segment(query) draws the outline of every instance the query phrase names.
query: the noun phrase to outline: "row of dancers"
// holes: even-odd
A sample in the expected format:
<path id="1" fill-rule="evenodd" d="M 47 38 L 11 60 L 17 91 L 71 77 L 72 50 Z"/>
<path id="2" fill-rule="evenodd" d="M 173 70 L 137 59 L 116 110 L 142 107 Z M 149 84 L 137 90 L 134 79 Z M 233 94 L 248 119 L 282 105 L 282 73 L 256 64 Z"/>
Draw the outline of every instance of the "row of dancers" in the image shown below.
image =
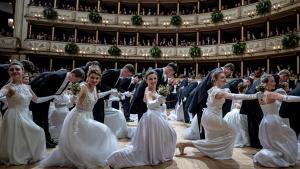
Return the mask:
<path id="1" fill-rule="evenodd" d="M 100 100 L 115 92 L 114 90 L 98 91 L 97 86 L 101 81 L 103 76 L 99 66 L 92 65 L 88 67 L 86 82 L 82 83 L 79 93 L 76 97 L 76 105 L 66 117 L 63 123 L 59 139 L 59 146 L 46 158 L 46 137 L 44 131 L 31 119 L 29 105 L 31 101 L 37 104 L 45 103 L 52 99 L 57 99 L 65 89 L 55 82 L 59 92 L 43 97 L 37 97 L 36 92 L 22 82 L 24 69 L 20 62 L 14 61 L 9 66 L 10 82 L 1 89 L 0 97 L 6 97 L 8 108 L 1 123 L 0 132 L 0 161 L 6 164 L 23 164 L 40 161 L 40 166 L 67 166 L 81 168 L 93 168 L 108 165 L 114 168 L 120 168 L 145 165 L 157 165 L 173 159 L 176 147 L 180 149 L 180 154 L 184 154 L 184 147 L 195 147 L 203 154 L 215 159 L 231 159 L 233 150 L 236 132 L 229 123 L 222 116 L 222 107 L 226 99 L 237 100 L 258 100 L 264 113 L 264 118 L 260 125 L 259 138 L 264 148 L 253 157 L 255 162 L 268 167 L 286 167 L 294 165 L 297 159 L 298 151 L 297 139 L 294 131 L 283 122 L 278 113 L 281 102 L 300 102 L 300 97 L 285 95 L 272 91 L 276 85 L 273 76 L 267 75 L 262 78 L 261 83 L 265 86 L 265 90 L 252 94 L 234 94 L 224 87 L 226 83 L 226 75 L 233 71 L 232 66 L 214 69 L 206 79 L 211 79 L 212 85 L 207 91 L 208 96 L 206 102 L 207 108 L 202 112 L 201 123 L 205 131 L 205 138 L 190 142 L 180 142 L 176 144 L 177 137 L 175 131 L 165 118 L 165 97 L 157 94 L 157 85 L 167 77 L 174 75 L 175 70 L 172 64 L 162 69 L 156 69 L 148 71 L 143 82 L 138 85 L 133 95 L 144 87 L 142 100 L 145 104 L 147 109 L 141 116 L 135 133 L 132 138 L 131 143 L 125 148 L 119 149 L 116 136 L 107 125 L 97 122 L 93 116 L 95 105 Z M 72 82 L 78 82 L 82 79 L 84 72 L 80 69 L 76 69 L 66 74 L 63 83 Z M 41 82 L 46 83 L 45 79 L 37 77 Z M 40 75 L 45 77 L 47 73 Z M 53 81 L 58 79 L 49 78 Z M 205 78 L 200 84 L 206 81 Z"/>

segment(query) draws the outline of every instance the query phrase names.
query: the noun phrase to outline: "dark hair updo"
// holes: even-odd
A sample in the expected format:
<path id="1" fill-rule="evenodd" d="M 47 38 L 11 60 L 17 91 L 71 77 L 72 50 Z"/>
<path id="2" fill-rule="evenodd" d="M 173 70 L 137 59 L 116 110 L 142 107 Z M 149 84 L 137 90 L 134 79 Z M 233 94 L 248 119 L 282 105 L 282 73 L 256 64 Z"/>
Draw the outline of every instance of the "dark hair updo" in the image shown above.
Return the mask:
<path id="1" fill-rule="evenodd" d="M 16 60 L 14 60 L 10 63 L 9 67 L 10 69 L 10 67 L 15 65 L 20 66 L 23 71 L 24 69 L 24 67 L 22 63 Z"/>
<path id="2" fill-rule="evenodd" d="M 153 70 L 150 70 L 146 72 L 145 76 L 145 80 L 147 80 L 148 76 L 152 75 L 153 74 L 157 75 L 157 72 Z"/>

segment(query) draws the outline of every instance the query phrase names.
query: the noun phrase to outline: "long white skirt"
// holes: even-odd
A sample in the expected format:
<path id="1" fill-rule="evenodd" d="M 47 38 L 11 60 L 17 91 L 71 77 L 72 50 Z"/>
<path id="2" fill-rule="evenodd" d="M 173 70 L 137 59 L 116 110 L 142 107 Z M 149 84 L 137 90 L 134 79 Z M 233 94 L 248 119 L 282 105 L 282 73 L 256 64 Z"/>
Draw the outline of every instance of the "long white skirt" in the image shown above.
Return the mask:
<path id="1" fill-rule="evenodd" d="M 127 125 L 125 117 L 122 111 L 112 108 L 107 108 L 106 110 L 105 108 L 105 113 L 104 124 L 106 124 L 119 139 L 122 138 L 129 138 L 133 137 L 134 133 L 134 128 L 131 128 L 127 127 Z"/>
<path id="2" fill-rule="evenodd" d="M 44 158 L 46 154 L 46 150 L 45 135 L 43 129 L 33 122 L 32 118 L 31 113 L 27 108 L 10 108 L 5 112 L 0 129 L 0 162 L 9 165 L 9 164 L 18 165 L 36 162 Z"/>
<path id="3" fill-rule="evenodd" d="M 98 122 L 93 119 L 92 112 L 86 112 L 78 111 L 75 107 L 67 116 L 64 122 L 63 126 L 59 140 L 59 147 L 47 158 L 41 162 L 41 165 L 45 167 L 50 166 L 64 166 L 82 168 L 95 168 L 99 166 L 105 166 L 107 157 L 118 148 L 117 140 L 115 136 L 107 126 Z"/>
<path id="4" fill-rule="evenodd" d="M 191 126 L 188 128 L 184 130 L 183 134 L 183 138 L 187 140 L 199 140 L 200 138 L 200 133 L 198 124 L 198 120 L 197 115 L 195 115 L 192 120 Z"/>
<path id="5" fill-rule="evenodd" d="M 67 106 L 63 106 L 61 107 L 55 108 L 49 117 L 49 131 L 52 139 L 57 140 L 59 139 L 60 134 L 63 124 L 65 118 L 69 112 L 70 112 L 68 107 Z"/>
<path id="6" fill-rule="evenodd" d="M 295 132 L 288 126 L 283 122 L 282 118 L 277 115 L 272 114 L 270 115 L 265 115 L 260 124 L 259 129 L 259 138 L 262 145 L 263 149 L 256 153 L 253 160 L 263 166 L 268 167 L 287 167 L 295 165 L 297 159 L 298 153 L 298 147 L 297 138 Z"/>
<path id="7" fill-rule="evenodd" d="M 114 152 L 108 159 L 108 164 L 115 168 L 120 168 L 136 166 L 149 165 L 156 165 L 173 159 L 176 147 L 176 141 L 177 139 L 175 130 L 172 128 L 166 120 L 164 115 L 161 111 L 148 110 L 142 117 L 138 125 L 135 136 L 133 138 L 131 144 L 127 147 L 118 151 Z"/>
<path id="8" fill-rule="evenodd" d="M 240 114 L 240 109 L 235 108 L 228 112 L 223 119 L 234 129 L 236 133 L 235 142 L 234 146 L 236 147 L 240 147 L 249 146 L 250 144 L 250 142 L 248 128 L 247 116 L 245 115 Z"/>
<path id="9" fill-rule="evenodd" d="M 233 147 L 234 149 L 235 132 L 222 117 L 222 112 L 213 112 L 213 110 L 205 109 L 205 110 L 201 119 L 201 124 L 203 125 L 205 132 L 205 139 L 203 140 L 197 140 L 192 142 L 197 149 L 203 154 L 215 159 L 232 159 Z"/>

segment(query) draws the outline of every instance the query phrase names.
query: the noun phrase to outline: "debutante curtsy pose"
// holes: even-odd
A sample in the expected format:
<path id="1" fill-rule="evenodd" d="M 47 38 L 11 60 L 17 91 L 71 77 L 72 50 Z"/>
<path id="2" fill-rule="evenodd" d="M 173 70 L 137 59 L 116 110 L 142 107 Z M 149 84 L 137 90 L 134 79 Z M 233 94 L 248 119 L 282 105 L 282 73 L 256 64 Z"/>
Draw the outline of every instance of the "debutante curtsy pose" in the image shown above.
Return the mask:
<path id="1" fill-rule="evenodd" d="M 175 152 L 176 146 L 176 140 L 177 136 L 175 131 L 165 118 L 164 111 L 165 107 L 160 105 L 165 102 L 165 97 L 159 95 L 156 91 L 157 79 L 158 81 L 157 73 L 154 71 L 150 71 L 146 73 L 145 78 L 148 86 L 145 90 L 144 100 L 147 106 L 148 110 L 142 117 L 139 123 L 134 136 L 130 145 L 125 148 L 115 152 L 108 158 L 108 165 L 114 168 L 120 168 L 136 166 L 149 165 L 157 165 L 166 161 L 172 160 Z"/>
<path id="2" fill-rule="evenodd" d="M 90 68 L 87 75 L 87 83 L 83 84 L 79 93 L 76 106 L 67 116 L 64 121 L 59 140 L 59 147 L 53 151 L 50 156 L 41 162 L 41 166 L 65 166 L 81 168 L 95 168 L 99 166 L 105 166 L 107 157 L 118 148 L 117 140 L 115 136 L 107 126 L 94 120 L 92 111 L 97 100 L 104 97 L 113 91 L 102 92 L 97 94 L 96 89 L 96 85 L 100 82 L 101 76 L 101 71 L 99 69 Z"/>
<path id="3" fill-rule="evenodd" d="M 225 73 L 221 70 L 215 70 L 212 75 L 212 79 L 214 84 L 212 88 L 208 90 L 207 108 L 205 109 L 201 119 L 201 123 L 206 131 L 204 140 L 200 140 L 185 142 L 181 142 L 177 144 L 181 154 L 184 154 L 184 147 L 194 147 L 198 149 L 202 153 L 205 155 L 215 159 L 231 159 L 233 151 L 234 145 L 235 136 L 236 134 L 234 130 L 222 117 L 222 107 L 225 102 L 225 99 L 234 99 L 238 100 L 245 99 L 258 99 L 258 94 L 247 95 L 241 94 L 234 94 L 230 93 L 227 89 L 222 89 L 226 82 L 226 78 Z"/>
<path id="4" fill-rule="evenodd" d="M 46 151 L 45 136 L 42 128 L 33 122 L 31 114 L 29 107 L 30 101 L 37 103 L 42 103 L 55 98 L 55 96 L 41 97 L 37 97 L 28 85 L 23 84 L 22 80 L 23 80 L 24 69 L 22 64 L 17 61 L 13 61 L 10 65 L 8 70 L 11 81 L 0 90 L 0 98 L 6 96 L 8 104 L 8 108 L 6 112 L 3 117 L 2 123 L 0 129 L 0 163 L 4 163 L 8 165 L 18 165 L 30 163 L 33 163 L 42 159 L 45 155 Z"/>
<path id="5" fill-rule="evenodd" d="M 275 89 L 276 84 L 272 75 L 266 75 L 261 78 L 261 82 L 265 89 L 263 98 L 259 99 L 259 102 L 264 115 L 259 127 L 259 139 L 263 149 L 256 153 L 253 160 L 263 166 L 268 167 L 287 167 L 295 165 L 297 159 L 298 153 L 298 147 L 296 134 L 289 126 L 285 124 L 283 120 L 279 115 L 279 111 L 281 102 L 300 102 L 300 97 L 296 96 L 292 96 L 284 95 L 271 91 Z"/>

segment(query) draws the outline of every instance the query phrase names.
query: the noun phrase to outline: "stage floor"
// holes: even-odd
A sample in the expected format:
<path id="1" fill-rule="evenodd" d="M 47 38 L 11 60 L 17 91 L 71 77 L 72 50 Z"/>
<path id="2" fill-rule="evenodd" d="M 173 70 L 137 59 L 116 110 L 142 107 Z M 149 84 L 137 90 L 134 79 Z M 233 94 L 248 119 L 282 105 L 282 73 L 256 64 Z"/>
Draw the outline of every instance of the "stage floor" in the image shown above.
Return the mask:
<path id="1" fill-rule="evenodd" d="M 185 148 L 186 155 L 180 156 L 177 148 L 175 155 L 174 160 L 157 166 L 151 167 L 153 166 L 149 166 L 133 167 L 139 169 L 252 169 L 254 168 L 259 169 L 266 168 L 258 166 L 254 166 L 252 159 L 253 155 L 258 151 L 252 148 L 234 148 L 233 160 L 216 160 L 206 157 L 202 156 L 200 152 L 196 149 L 190 148 Z M 175 129 L 177 133 L 178 141 L 182 140 L 182 134 L 184 129 L 188 127 L 188 125 L 180 122 L 170 122 Z M 30 169 L 34 168 L 37 169 L 41 169 L 36 165 L 8 166 L 0 166 L 0 169 Z M 120 146 L 126 146 L 129 142 L 129 140 L 123 139 L 119 140 Z M 296 166 L 290 168 L 294 169 L 300 169 L 300 160 Z M 135 126 L 136 122 L 128 124 L 130 126 Z M 52 167 L 48 169 L 57 169 L 57 167 Z M 52 151 L 52 149 L 48 149 L 48 153 Z M 109 167 L 105 167 L 105 169 L 109 169 Z"/>

